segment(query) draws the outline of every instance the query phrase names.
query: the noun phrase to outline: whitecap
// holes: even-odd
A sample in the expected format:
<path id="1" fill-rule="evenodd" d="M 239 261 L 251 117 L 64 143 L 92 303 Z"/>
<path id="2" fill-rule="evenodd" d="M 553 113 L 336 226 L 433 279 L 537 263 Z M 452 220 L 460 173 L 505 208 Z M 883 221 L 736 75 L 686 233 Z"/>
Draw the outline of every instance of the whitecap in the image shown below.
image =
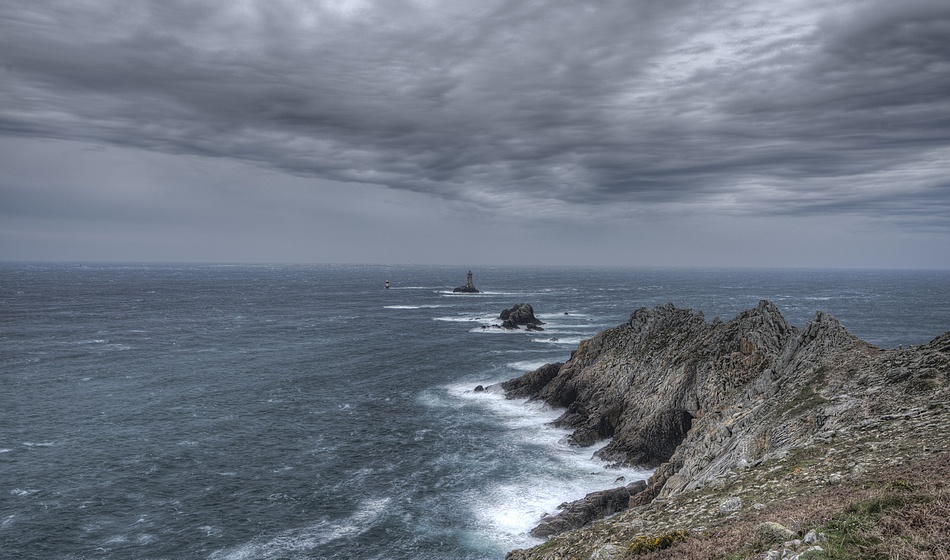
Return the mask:
<path id="1" fill-rule="evenodd" d="M 232 548 L 215 551 L 209 558 L 227 560 L 263 560 L 284 558 L 300 554 L 306 554 L 323 545 L 342 538 L 353 538 L 369 530 L 383 513 L 390 502 L 390 498 L 363 500 L 355 513 L 343 520 L 335 522 L 321 521 L 308 526 L 286 530 L 266 541 L 252 541 Z"/>
<path id="2" fill-rule="evenodd" d="M 44 448 L 53 446 L 55 442 L 24 442 L 23 445 L 31 448 L 36 447 Z"/>
<path id="3" fill-rule="evenodd" d="M 109 545 L 128 543 L 129 539 L 127 535 L 117 535 L 108 538 L 103 543 Z"/>
<path id="4" fill-rule="evenodd" d="M 550 360 L 526 360 L 522 361 L 508 363 L 507 366 L 514 370 L 526 372 L 533 371 L 551 362 Z"/>
<path id="5" fill-rule="evenodd" d="M 537 337 L 532 339 L 533 342 L 548 344 L 566 345 L 575 346 L 579 345 L 586 338 L 580 337 L 572 337 L 552 336 L 550 337 Z"/>
<path id="6" fill-rule="evenodd" d="M 517 329 L 497 328 L 498 324 L 490 324 L 470 329 L 469 332 L 483 334 L 495 334 L 506 335 L 517 334 L 534 333 L 537 331 L 529 331 L 526 329 L 515 328 Z"/>
<path id="7" fill-rule="evenodd" d="M 465 385 L 454 384 L 446 387 L 449 396 L 483 408 L 509 430 L 506 437 L 525 449 L 537 449 L 536 457 L 523 467 L 526 471 L 516 480 L 499 481 L 469 492 L 464 501 L 470 507 L 482 533 L 489 534 L 510 548 L 531 546 L 542 541 L 530 536 L 529 532 L 539 521 L 543 515 L 555 513 L 559 504 L 582 498 L 588 493 L 622 485 L 617 479 L 623 477 L 627 483 L 648 478 L 652 471 L 633 468 L 614 468 L 594 456 L 596 452 L 610 442 L 605 440 L 594 446 L 582 448 L 568 444 L 570 430 L 554 427 L 553 423 L 563 412 L 540 402 L 506 398 L 497 384 L 491 385 L 484 392 L 475 392 Z"/>
<path id="8" fill-rule="evenodd" d="M 0 448 L 0 453 L 7 453 L 12 451 L 12 449 L 6 448 L 2 448 L 1 450 Z"/>
<path id="9" fill-rule="evenodd" d="M 549 447 L 549 452 L 537 464 L 517 480 L 490 484 L 476 491 L 471 491 L 465 500 L 482 530 L 508 544 L 511 548 L 532 546 L 541 542 L 528 533 L 545 515 L 554 514 L 561 503 L 580 499 L 589 493 L 619 486 L 626 483 L 649 478 L 653 471 L 630 468 L 609 468 L 606 463 L 593 457 L 594 453 L 608 442 L 595 447 L 581 448 L 567 445 L 562 431 L 546 426 L 551 433 L 547 434 L 525 418 L 520 429 L 529 433 L 517 437 L 534 438 L 532 442 Z"/>
<path id="10" fill-rule="evenodd" d="M 206 537 L 219 537 L 222 533 L 222 529 L 209 525 L 198 527 L 198 530 L 202 531 Z"/>
<path id="11" fill-rule="evenodd" d="M 483 315 L 479 315 L 474 315 L 455 316 L 439 317 L 433 317 L 432 319 L 436 321 L 453 322 L 472 322 L 495 323 L 500 325 L 501 323 L 494 318 L 492 314 Z"/>

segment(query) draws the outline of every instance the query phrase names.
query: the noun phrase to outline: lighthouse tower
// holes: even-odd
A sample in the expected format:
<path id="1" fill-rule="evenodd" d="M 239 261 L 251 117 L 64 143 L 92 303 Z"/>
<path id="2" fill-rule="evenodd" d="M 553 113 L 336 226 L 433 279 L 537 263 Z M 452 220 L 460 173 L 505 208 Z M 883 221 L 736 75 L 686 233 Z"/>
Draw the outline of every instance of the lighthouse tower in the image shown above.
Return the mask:
<path id="1" fill-rule="evenodd" d="M 470 270 L 467 275 L 467 280 L 466 285 L 455 288 L 452 292 L 469 293 L 479 293 L 479 290 L 476 289 L 473 284 L 473 275 Z"/>

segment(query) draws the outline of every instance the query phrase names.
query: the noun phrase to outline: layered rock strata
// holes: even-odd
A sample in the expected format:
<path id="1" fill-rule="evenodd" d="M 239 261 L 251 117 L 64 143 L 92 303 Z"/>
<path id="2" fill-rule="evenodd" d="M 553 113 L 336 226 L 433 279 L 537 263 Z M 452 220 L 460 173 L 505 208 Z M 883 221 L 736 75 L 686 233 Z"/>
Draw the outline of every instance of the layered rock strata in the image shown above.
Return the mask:
<path id="1" fill-rule="evenodd" d="M 607 490 L 590 493 L 581 499 L 559 505 L 559 514 L 544 517 L 539 524 L 530 533 L 536 537 L 547 537 L 573 529 L 582 527 L 595 520 L 626 509 L 629 505 L 630 497 L 639 493 L 646 489 L 646 481 L 641 480 L 631 484 Z"/>
<path id="2" fill-rule="evenodd" d="M 626 324 L 602 332 L 582 342 L 566 363 L 548 365 L 502 385 L 510 397 L 539 399 L 566 410 L 555 423 L 572 429 L 571 442 L 585 446 L 607 438 L 611 441 L 597 453 L 605 460 L 656 469 L 645 490 L 630 497 L 629 506 L 640 506 L 658 498 L 666 499 L 712 484 L 729 472 L 752 468 L 801 448 L 847 433 L 855 427 L 908 408 L 926 406 L 936 398 L 946 398 L 950 374 L 950 333 L 914 349 L 883 351 L 853 336 L 833 317 L 822 311 L 802 330 L 788 324 L 774 304 L 765 300 L 729 321 L 706 321 L 701 313 L 669 305 L 635 310 Z"/>

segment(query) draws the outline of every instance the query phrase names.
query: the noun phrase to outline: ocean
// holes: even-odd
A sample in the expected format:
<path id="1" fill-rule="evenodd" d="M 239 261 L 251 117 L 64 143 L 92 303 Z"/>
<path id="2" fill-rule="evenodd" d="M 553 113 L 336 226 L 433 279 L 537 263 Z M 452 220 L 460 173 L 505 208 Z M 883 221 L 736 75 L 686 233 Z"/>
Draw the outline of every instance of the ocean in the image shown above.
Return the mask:
<path id="1" fill-rule="evenodd" d="M 803 327 L 818 310 L 829 311 L 857 336 L 884 348 L 924 343 L 950 328 L 950 271 L 614 269 L 480 267 L 472 271 L 479 294 L 454 294 L 451 288 L 464 284 L 467 268 L 427 266 L 257 266 L 14 264 L 0 264 L 0 554 L 3 558 L 82 559 L 501 559 L 509 549 L 539 544 L 527 531 L 562 502 L 648 476 L 650 471 L 612 467 L 592 458 L 593 449 L 567 446 L 564 432 L 549 425 L 559 411 L 474 388 L 504 381 L 549 362 L 566 360 L 579 341 L 624 322 L 637 307 L 672 303 L 727 320 L 763 299 L 773 299 L 790 323 Z M 520 302 L 529 302 L 545 325 L 543 333 L 495 329 L 500 311 Z"/>

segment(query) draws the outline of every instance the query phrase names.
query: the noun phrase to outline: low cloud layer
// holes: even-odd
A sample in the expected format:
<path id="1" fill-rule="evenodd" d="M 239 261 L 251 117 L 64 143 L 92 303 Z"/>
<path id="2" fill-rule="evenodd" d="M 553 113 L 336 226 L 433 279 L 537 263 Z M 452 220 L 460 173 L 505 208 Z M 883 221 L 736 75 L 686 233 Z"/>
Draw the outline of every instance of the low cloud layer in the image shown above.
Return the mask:
<path id="1" fill-rule="evenodd" d="M 228 158 L 303 177 L 372 184 L 427 194 L 502 215 L 543 214 L 552 218 L 624 217 L 673 213 L 806 216 L 841 213 L 883 219 L 909 229 L 950 229 L 950 5 L 944 0 L 899 2 L 862 0 L 594 2 L 372 0 L 234 2 L 167 0 L 48 0 L 0 4 L 0 137 L 48 138 L 136 148 L 164 153 Z"/>

